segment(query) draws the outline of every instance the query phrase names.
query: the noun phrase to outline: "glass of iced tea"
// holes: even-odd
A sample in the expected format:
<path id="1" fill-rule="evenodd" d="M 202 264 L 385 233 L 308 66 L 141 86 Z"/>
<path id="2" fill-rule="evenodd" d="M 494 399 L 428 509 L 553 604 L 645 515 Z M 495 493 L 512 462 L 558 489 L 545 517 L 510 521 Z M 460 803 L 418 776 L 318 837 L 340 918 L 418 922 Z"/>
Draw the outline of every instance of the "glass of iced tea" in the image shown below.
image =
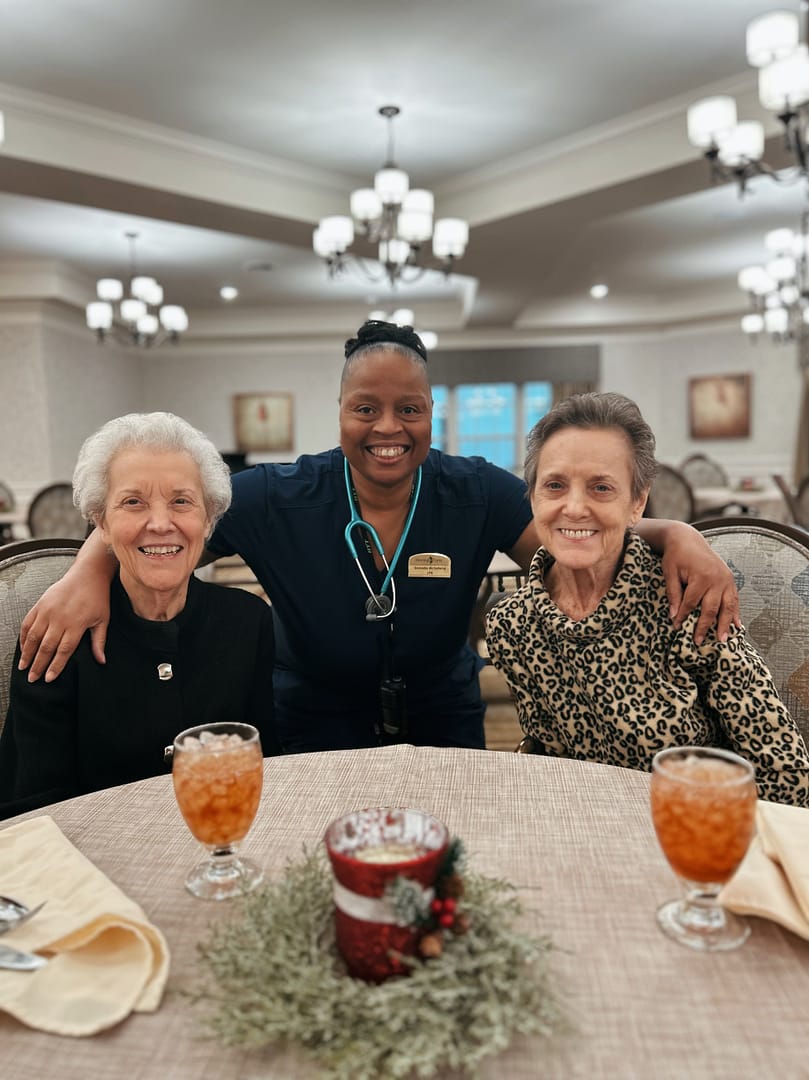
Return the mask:
<path id="1" fill-rule="evenodd" d="M 650 789 L 652 818 L 659 843 L 671 867 L 682 881 L 684 897 L 666 903 L 658 909 L 657 920 L 665 934 L 691 948 L 708 951 L 733 949 L 744 943 L 751 931 L 746 921 L 724 910 L 716 901 L 721 888 L 734 874 L 746 853 L 754 833 L 757 794 L 752 765 L 731 751 L 704 747 L 676 747 L 659 752 L 654 756 Z"/>
<path id="2" fill-rule="evenodd" d="M 175 795 L 180 811 L 193 836 L 208 849 L 208 857 L 191 871 L 185 883 L 190 893 L 202 899 L 221 900 L 248 892 L 262 882 L 263 871 L 251 860 L 238 856 L 238 845 L 248 833 L 258 808 L 263 782 L 263 758 L 258 729 L 249 724 L 221 722 L 190 728 L 178 734 L 174 741 L 172 773 Z"/>

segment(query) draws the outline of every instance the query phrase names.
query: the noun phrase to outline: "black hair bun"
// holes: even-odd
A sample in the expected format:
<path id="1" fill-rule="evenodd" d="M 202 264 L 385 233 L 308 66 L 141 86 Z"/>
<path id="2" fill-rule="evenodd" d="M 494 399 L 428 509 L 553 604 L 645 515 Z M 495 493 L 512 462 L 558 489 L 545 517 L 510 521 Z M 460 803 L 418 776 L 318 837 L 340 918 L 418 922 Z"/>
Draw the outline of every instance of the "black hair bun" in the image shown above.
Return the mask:
<path id="1" fill-rule="evenodd" d="M 421 339 L 411 326 L 399 326 L 393 323 L 380 320 L 368 320 L 359 329 L 355 338 L 348 339 L 345 344 L 344 354 L 346 359 L 359 349 L 370 344 L 394 343 L 408 347 L 417 353 L 427 363 L 427 351 Z"/>

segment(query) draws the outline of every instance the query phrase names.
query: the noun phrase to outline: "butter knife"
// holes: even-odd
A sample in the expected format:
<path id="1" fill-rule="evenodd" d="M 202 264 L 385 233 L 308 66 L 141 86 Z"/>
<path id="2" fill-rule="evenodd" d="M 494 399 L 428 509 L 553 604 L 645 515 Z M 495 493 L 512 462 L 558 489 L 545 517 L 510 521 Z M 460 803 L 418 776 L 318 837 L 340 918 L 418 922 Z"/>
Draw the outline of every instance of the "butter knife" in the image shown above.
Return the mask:
<path id="1" fill-rule="evenodd" d="M 48 959 L 39 955 L 18 950 L 5 945 L 0 945 L 0 968 L 9 970 L 30 971 L 43 967 L 48 963 Z"/>

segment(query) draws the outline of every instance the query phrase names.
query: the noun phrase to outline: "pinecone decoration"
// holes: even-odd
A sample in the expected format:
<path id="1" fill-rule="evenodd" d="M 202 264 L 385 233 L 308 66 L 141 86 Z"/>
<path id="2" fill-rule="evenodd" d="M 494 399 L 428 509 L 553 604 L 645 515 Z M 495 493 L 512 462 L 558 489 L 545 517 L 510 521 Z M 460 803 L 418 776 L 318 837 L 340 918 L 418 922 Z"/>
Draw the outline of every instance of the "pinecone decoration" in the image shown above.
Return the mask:
<path id="1" fill-rule="evenodd" d="M 440 879 L 437 885 L 437 894 L 441 899 L 449 898 L 458 899 L 463 896 L 464 888 L 463 878 L 457 873 L 452 873 Z"/>

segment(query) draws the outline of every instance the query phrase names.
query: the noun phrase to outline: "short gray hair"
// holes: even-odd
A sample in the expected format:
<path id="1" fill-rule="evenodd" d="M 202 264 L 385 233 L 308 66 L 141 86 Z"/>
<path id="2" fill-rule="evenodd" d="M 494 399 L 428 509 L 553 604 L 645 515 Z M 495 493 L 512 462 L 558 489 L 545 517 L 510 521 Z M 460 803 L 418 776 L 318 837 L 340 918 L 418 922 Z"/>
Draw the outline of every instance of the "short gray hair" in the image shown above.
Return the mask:
<path id="1" fill-rule="evenodd" d="M 525 479 L 531 496 L 536 482 L 539 455 L 547 440 L 560 430 L 567 427 L 581 428 L 618 429 L 627 436 L 632 456 L 632 497 L 637 500 L 650 488 L 658 470 L 658 464 L 655 458 L 655 437 L 635 402 L 621 394 L 611 393 L 588 393 L 571 396 L 553 407 L 532 429 L 528 436 L 525 463 Z"/>
<path id="2" fill-rule="evenodd" d="M 73 476 L 73 501 L 86 520 L 96 520 L 104 515 L 108 495 L 110 466 L 116 455 L 125 449 L 144 448 L 160 451 L 189 453 L 199 470 L 206 513 L 213 526 L 229 507 L 232 494 L 230 472 L 221 455 L 209 438 L 182 418 L 166 412 L 128 414 L 109 421 L 85 441 L 80 450 Z"/>

